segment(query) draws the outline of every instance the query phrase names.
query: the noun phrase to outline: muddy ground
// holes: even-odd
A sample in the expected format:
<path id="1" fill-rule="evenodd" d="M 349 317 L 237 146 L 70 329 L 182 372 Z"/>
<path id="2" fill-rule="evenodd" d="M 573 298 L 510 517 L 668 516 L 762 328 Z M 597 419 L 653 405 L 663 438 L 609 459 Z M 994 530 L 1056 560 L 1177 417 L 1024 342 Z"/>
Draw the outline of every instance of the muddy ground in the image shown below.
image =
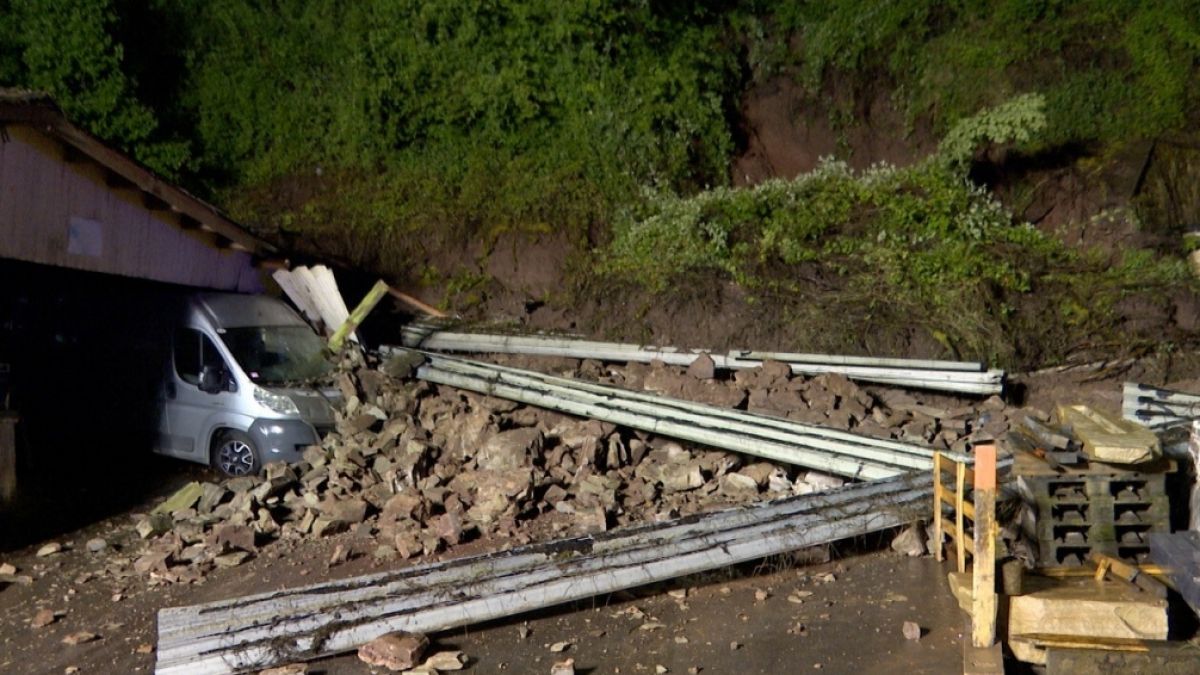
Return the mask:
<path id="1" fill-rule="evenodd" d="M 674 673 L 765 673 L 799 670 L 841 673 L 953 673 L 961 667 L 960 639 L 965 620 L 946 587 L 947 566 L 928 557 L 908 558 L 887 549 L 890 533 L 836 545 L 831 562 L 808 565 L 773 560 L 708 574 L 435 636 L 435 647 L 464 650 L 470 672 L 548 673 L 553 662 L 571 656 L 582 673 L 655 673 L 659 665 Z M 239 566 L 209 570 L 198 583 L 159 584 L 142 575 L 115 575 L 105 571 L 112 551 L 89 553 L 86 542 L 96 537 L 111 537 L 116 547 L 138 517 L 188 481 L 213 479 L 206 468 L 157 459 L 147 466 L 154 483 L 139 494 L 120 493 L 120 509 L 93 508 L 70 490 L 46 491 L 25 504 L 18 518 L 5 515 L 5 529 L 24 529 L 23 545 L 0 552 L 0 564 L 11 564 L 29 583 L 0 584 L 0 673 L 132 673 L 153 671 L 156 611 L 164 607 L 192 604 L 400 567 L 423 559 L 378 561 L 351 531 L 320 539 L 281 541 Z M 1014 378 L 1014 392 L 1026 403 L 1050 409 L 1056 401 L 1087 402 L 1112 412 L 1119 409 L 1120 381 L 1130 379 L 1196 390 L 1198 371 L 1189 359 L 1122 363 Z M 311 672 L 366 673 L 372 670 L 350 654 L 313 663 Z M 505 542 L 479 538 L 431 556 L 441 559 L 503 546 Z M 919 641 L 907 641 L 900 630 L 904 621 L 915 621 L 925 630 Z M 356 552 L 346 563 L 329 563 L 339 544 Z M 64 638 L 84 632 L 97 636 L 78 645 L 63 644 Z M 53 622 L 39 628 L 31 625 L 42 610 L 51 610 Z M 36 552 L 47 542 L 62 544 L 62 551 L 39 557 Z M 571 642 L 563 653 L 550 652 L 550 644 Z M 39 522 L 39 508 L 56 515 Z"/>

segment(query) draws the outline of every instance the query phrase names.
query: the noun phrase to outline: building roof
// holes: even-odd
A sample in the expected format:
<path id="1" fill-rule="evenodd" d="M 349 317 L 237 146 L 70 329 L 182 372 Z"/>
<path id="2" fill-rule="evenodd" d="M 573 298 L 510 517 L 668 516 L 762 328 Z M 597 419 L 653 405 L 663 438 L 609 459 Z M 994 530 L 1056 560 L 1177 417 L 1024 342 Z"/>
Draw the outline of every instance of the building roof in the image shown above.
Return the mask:
<path id="1" fill-rule="evenodd" d="M 23 124 L 60 142 L 67 152 L 84 157 L 103 167 L 108 172 L 110 184 L 136 188 L 142 192 L 147 205 L 176 212 L 182 228 L 198 228 L 213 233 L 221 244 L 262 257 L 276 255 L 275 248 L 252 234 L 215 207 L 155 173 L 128 155 L 110 146 L 90 133 L 72 123 L 48 95 L 27 90 L 0 88 L 0 138 L 5 124 Z"/>

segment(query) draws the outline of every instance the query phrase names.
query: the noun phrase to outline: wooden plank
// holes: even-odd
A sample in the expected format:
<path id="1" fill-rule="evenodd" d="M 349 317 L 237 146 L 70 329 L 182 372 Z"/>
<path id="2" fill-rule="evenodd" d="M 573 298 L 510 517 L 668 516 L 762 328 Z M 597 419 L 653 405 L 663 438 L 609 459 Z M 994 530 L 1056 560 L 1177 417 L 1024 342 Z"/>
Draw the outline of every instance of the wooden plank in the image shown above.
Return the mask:
<path id="1" fill-rule="evenodd" d="M 381 634 L 398 630 L 434 632 L 663 580 L 910 522 L 926 508 L 933 488 L 927 476 L 910 476 L 887 481 L 854 485 L 832 492 L 703 514 L 677 520 L 524 547 L 507 552 L 430 564 L 417 568 L 187 608 L 164 609 L 159 614 L 158 673 L 202 675 L 243 671 L 350 650 Z"/>
<path id="2" fill-rule="evenodd" d="M 1091 568 L 1085 566 L 1081 567 L 1047 567 L 1037 568 L 1031 572 L 1041 576 L 1053 578 L 1065 578 L 1094 576 L 1094 572 Z M 1168 577 L 1172 571 L 1170 567 L 1153 564 L 1144 564 L 1136 566 L 1141 573 L 1153 576 L 1161 580 Z"/>
<path id="3" fill-rule="evenodd" d="M 1125 638 L 1094 636 L 1065 635 L 1042 633 L 1023 633 L 1011 636 L 1009 640 L 1014 640 L 1026 642 L 1037 648 L 1050 648 L 1091 649 L 1111 651 L 1142 652 L 1149 652 L 1150 648 L 1145 640 L 1134 638 Z"/>
<path id="4" fill-rule="evenodd" d="M 995 591 L 996 541 L 997 525 L 995 521 L 996 479 L 996 446 L 992 444 L 980 444 L 975 447 L 975 464 L 974 503 L 977 509 L 977 518 L 975 522 L 972 611 L 972 643 L 975 647 L 984 648 L 991 646 L 996 641 L 997 596 Z"/>
<path id="5" fill-rule="evenodd" d="M 300 310 L 308 321 L 315 326 L 321 323 L 321 317 L 312 299 L 308 294 L 306 288 L 296 280 L 292 271 L 287 269 L 277 269 L 272 272 L 271 276 L 289 298 Z"/>

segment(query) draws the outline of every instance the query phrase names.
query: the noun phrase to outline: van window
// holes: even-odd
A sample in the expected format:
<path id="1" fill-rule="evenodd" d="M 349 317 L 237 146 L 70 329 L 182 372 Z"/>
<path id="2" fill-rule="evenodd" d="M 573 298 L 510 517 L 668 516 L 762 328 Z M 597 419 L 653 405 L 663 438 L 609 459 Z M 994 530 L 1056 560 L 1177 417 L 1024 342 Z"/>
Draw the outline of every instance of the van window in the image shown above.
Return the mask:
<path id="1" fill-rule="evenodd" d="M 193 329 L 183 328 L 176 331 L 174 343 L 174 360 L 176 371 L 180 378 L 186 382 L 195 385 L 199 384 L 201 369 L 206 365 L 212 365 L 226 370 L 223 358 L 211 340 L 201 332 Z"/>

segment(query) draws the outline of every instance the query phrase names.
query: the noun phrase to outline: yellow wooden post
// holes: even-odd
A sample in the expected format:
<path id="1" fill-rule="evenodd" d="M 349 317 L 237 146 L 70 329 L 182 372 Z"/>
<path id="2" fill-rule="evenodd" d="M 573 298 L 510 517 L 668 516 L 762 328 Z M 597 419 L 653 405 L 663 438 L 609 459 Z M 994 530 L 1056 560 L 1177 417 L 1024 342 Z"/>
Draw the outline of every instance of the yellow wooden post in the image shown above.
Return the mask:
<path id="1" fill-rule="evenodd" d="M 997 599 L 995 588 L 996 525 L 995 518 L 996 478 L 996 447 L 992 443 L 975 446 L 974 487 L 974 551 L 972 607 L 972 642 L 975 647 L 990 647 L 996 640 Z"/>
<path id="2" fill-rule="evenodd" d="M 958 568 L 959 572 L 965 572 L 966 553 L 965 544 L 966 534 L 964 512 L 964 502 L 966 490 L 966 467 L 964 463 L 956 462 L 955 520 L 956 534 L 956 548 Z"/>
<path id="3" fill-rule="evenodd" d="M 367 316 L 389 290 L 389 286 L 380 279 L 372 288 L 349 316 L 330 338 L 328 344 L 330 350 L 335 353 L 340 351 L 345 341 L 349 336 Z"/>
<path id="4" fill-rule="evenodd" d="M 942 477 L 942 465 L 943 457 L 940 452 L 934 452 L 933 459 L 933 527 L 933 538 L 936 561 L 944 561 L 944 548 L 942 544 L 943 533 L 942 494 L 943 490 Z"/>

